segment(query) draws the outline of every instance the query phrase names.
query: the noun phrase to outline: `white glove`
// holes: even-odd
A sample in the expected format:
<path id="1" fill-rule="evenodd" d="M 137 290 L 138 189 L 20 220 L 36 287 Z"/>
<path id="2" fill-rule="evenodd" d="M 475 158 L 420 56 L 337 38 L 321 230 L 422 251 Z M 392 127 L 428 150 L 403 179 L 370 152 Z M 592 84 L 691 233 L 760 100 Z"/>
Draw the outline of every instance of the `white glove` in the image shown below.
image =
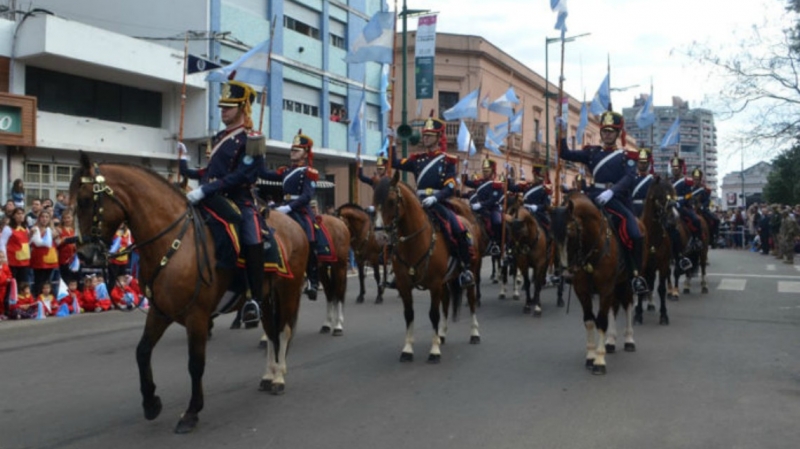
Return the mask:
<path id="1" fill-rule="evenodd" d="M 188 151 L 186 147 L 182 142 L 178 142 L 177 145 L 177 150 L 179 155 L 179 159 L 188 161 L 190 158 L 188 154 Z"/>
<path id="2" fill-rule="evenodd" d="M 427 208 L 430 207 L 438 201 L 436 197 L 434 196 L 430 196 L 425 198 L 422 202 L 423 207 Z"/>
<path id="3" fill-rule="evenodd" d="M 481 203 L 474 203 L 471 205 L 472 209 L 472 210 L 477 211 L 481 209 L 482 207 Z"/>
<path id="4" fill-rule="evenodd" d="M 373 205 L 369 205 L 366 210 L 367 210 L 367 212 L 371 214 L 374 213 L 375 209 Z"/>
<path id="5" fill-rule="evenodd" d="M 532 213 L 534 213 L 538 210 L 538 206 L 534 204 L 533 204 L 524 205 L 524 207 Z"/>
<path id="6" fill-rule="evenodd" d="M 599 205 L 605 205 L 608 201 L 612 199 L 614 194 L 612 190 L 608 189 L 604 191 L 599 195 L 595 198 L 595 202 Z"/>
<path id="7" fill-rule="evenodd" d="M 283 205 L 278 207 L 275 209 L 279 212 L 286 214 L 290 213 L 292 210 L 293 209 L 289 206 L 287 205 Z"/>
<path id="8" fill-rule="evenodd" d="M 195 204 L 202 200 L 205 196 L 205 195 L 201 188 L 199 186 L 198 188 L 194 189 L 188 193 L 187 192 L 187 197 L 188 201 L 192 204 Z"/>

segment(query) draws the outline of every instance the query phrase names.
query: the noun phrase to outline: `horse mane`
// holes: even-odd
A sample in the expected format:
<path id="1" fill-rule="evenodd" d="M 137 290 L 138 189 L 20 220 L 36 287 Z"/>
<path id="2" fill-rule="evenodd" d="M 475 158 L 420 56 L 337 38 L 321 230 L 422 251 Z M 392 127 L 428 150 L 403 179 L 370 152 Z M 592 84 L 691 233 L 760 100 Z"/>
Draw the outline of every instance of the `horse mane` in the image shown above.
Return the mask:
<path id="1" fill-rule="evenodd" d="M 551 215 L 551 227 L 553 234 L 557 241 L 563 241 L 566 236 L 568 213 L 567 215 L 568 204 L 572 203 L 572 215 L 585 219 L 588 215 L 583 211 L 592 211 L 589 212 L 602 220 L 602 215 L 600 211 L 584 193 L 575 191 L 570 193 L 564 198 L 563 205 L 553 209 Z"/>
<path id="2" fill-rule="evenodd" d="M 658 175 L 655 175 L 653 181 L 649 187 L 646 195 L 644 208 L 643 211 L 643 216 L 652 216 L 653 199 L 662 197 L 666 198 L 668 196 L 674 199 L 676 195 L 673 185 L 667 180 Z"/>
<path id="3" fill-rule="evenodd" d="M 348 203 L 343 204 L 336 208 L 335 212 L 334 213 L 335 216 L 340 216 L 340 213 L 342 209 L 349 208 L 355 209 L 362 212 L 366 213 L 366 210 L 360 205 L 356 203 L 350 202 L 346 202 Z"/>
<path id="4" fill-rule="evenodd" d="M 383 204 L 388 197 L 391 185 L 392 185 L 392 179 L 388 177 L 384 177 L 379 180 L 378 184 L 374 188 L 374 196 L 373 194 L 375 204 Z M 414 191 L 407 183 L 400 181 L 397 182 L 398 187 L 404 186 L 404 187 L 412 192 Z"/>

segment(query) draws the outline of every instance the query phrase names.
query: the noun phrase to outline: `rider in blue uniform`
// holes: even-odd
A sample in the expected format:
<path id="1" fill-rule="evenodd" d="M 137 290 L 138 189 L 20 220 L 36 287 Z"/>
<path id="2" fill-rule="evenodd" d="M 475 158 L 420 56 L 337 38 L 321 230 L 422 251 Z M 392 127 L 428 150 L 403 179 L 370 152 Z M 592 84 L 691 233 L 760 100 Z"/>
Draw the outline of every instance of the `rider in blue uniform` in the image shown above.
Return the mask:
<path id="1" fill-rule="evenodd" d="M 313 162 L 313 140 L 300 130 L 294 139 L 290 151 L 291 167 L 282 167 L 275 171 L 268 170 L 262 165 L 258 176 L 267 180 L 282 182 L 284 203 L 276 208 L 277 212 L 285 213 L 300 224 L 306 234 L 310 244 L 306 270 L 308 285 L 305 292 L 310 300 L 316 300 L 319 282 L 315 226 L 316 218 L 310 206 L 312 200 L 315 194 L 316 183 L 320 177 L 318 171 L 311 166 Z"/>
<path id="2" fill-rule="evenodd" d="M 456 248 L 462 267 L 459 281 L 462 287 L 468 287 L 474 284 L 474 277 L 470 270 L 471 262 L 471 237 L 467 229 L 457 218 L 454 212 L 445 204 L 447 199 L 453 196 L 456 188 L 456 169 L 457 159 L 446 153 L 447 144 L 444 121 L 434 118 L 428 118 L 425 123 L 422 132 L 422 145 L 425 151 L 413 154 L 401 160 L 392 155 L 392 166 L 399 170 L 413 172 L 417 185 L 417 194 L 423 206 L 438 224 Z"/>
<path id="3" fill-rule="evenodd" d="M 474 201 L 471 197 L 470 202 L 472 210 L 482 217 L 489 220 L 490 227 L 490 239 L 491 243 L 489 251 L 491 255 L 500 255 L 500 245 L 502 220 L 501 211 L 502 204 L 500 202 L 503 195 L 503 183 L 495 179 L 496 175 L 496 162 L 487 158 L 483 161 L 482 168 L 482 178 L 469 180 L 466 173 L 462 175 L 463 179 L 463 184 L 467 187 L 475 189 L 474 194 Z"/>
<path id="4" fill-rule="evenodd" d="M 552 185 L 544 174 L 543 167 L 535 165 L 532 169 L 532 179 L 530 183 L 525 182 L 524 178 L 510 190 L 517 192 L 522 193 L 523 206 L 534 215 L 539 222 L 545 229 L 549 238 L 550 222 L 549 215 L 546 209 L 551 205 Z"/>
<path id="5" fill-rule="evenodd" d="M 690 231 L 692 235 L 689 246 L 691 248 L 699 248 L 702 244 L 702 230 L 700 222 L 692 206 L 692 192 L 694 188 L 694 183 L 692 178 L 685 176 L 685 161 L 677 156 L 671 160 L 672 174 L 673 176 L 671 181 L 676 192 L 676 204 L 679 214 L 682 219 L 687 218 L 690 222 Z"/>
<path id="6" fill-rule="evenodd" d="M 692 171 L 693 188 L 692 193 L 692 199 L 701 214 L 706 221 L 708 225 L 710 237 L 712 247 L 716 247 L 716 242 L 717 238 L 719 221 L 710 210 L 711 190 L 707 187 L 703 181 L 703 171 L 698 167 Z"/>
<path id="7" fill-rule="evenodd" d="M 363 174 L 363 169 L 360 158 L 357 160 L 358 170 L 358 177 L 360 181 L 374 188 L 374 186 L 378 183 L 380 179 L 387 176 L 386 168 L 387 160 L 383 155 L 379 155 L 376 160 L 376 172 L 371 178 Z M 370 215 L 374 214 L 374 205 L 369 205 L 366 210 Z"/>
<path id="8" fill-rule="evenodd" d="M 631 211 L 630 195 L 633 184 L 633 168 L 625 151 L 617 148 L 616 142 L 621 135 L 623 147 L 626 143 L 623 118 L 621 114 L 607 110 L 600 117 L 600 136 L 603 146 L 588 146 L 579 151 L 567 149 L 566 125 L 561 118 L 557 118 L 557 131 L 560 135 L 561 143 L 559 156 L 564 160 L 584 163 L 592 173 L 594 183 L 586 188 L 588 197 L 601 207 L 622 219 L 624 224 L 620 237 L 624 241 L 630 239 L 632 246 L 633 278 L 631 284 L 635 294 L 647 293 L 649 289 L 645 280 L 642 276 L 643 240 L 636 218 Z"/>
<path id="9" fill-rule="evenodd" d="M 633 211 L 637 217 L 642 217 L 644 205 L 648 190 L 654 178 L 652 169 L 651 158 L 649 150 L 643 148 L 638 152 L 637 167 L 637 171 L 634 180 L 632 195 Z"/>
<path id="10" fill-rule="evenodd" d="M 194 205 L 215 195 L 222 195 L 234 202 L 241 212 L 242 218 L 239 237 L 242 244 L 242 254 L 245 262 L 247 279 L 252 297 L 245 303 L 242 311 L 242 322 L 251 323 L 260 320 L 259 304 L 263 299 L 263 285 L 264 262 L 262 229 L 266 229 L 262 216 L 258 213 L 252 187 L 257 178 L 258 168 L 264 165 L 263 156 L 266 149 L 261 135 L 252 132 L 251 105 L 255 98 L 255 92 L 248 84 L 232 80 L 223 85 L 220 99 L 218 105 L 221 109 L 221 119 L 226 128 L 215 135 L 213 139 L 207 166 L 198 170 L 188 168 L 188 154 L 184 145 L 179 142 L 180 164 L 180 173 L 190 179 L 199 179 L 199 187 L 189 192 L 186 198 Z M 248 146 L 248 138 L 252 142 Z"/>

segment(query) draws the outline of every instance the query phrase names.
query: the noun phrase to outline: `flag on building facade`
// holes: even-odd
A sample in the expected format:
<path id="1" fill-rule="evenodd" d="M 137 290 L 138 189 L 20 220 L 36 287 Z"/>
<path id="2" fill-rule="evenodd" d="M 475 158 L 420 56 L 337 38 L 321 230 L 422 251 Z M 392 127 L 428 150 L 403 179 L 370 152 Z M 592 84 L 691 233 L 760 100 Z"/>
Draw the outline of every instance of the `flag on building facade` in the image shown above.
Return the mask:
<path id="1" fill-rule="evenodd" d="M 363 127 L 366 104 L 365 103 L 365 92 L 362 92 L 362 96 L 355 114 L 352 121 L 350 125 L 350 135 L 357 143 L 362 141 L 364 126 Z"/>
<path id="2" fill-rule="evenodd" d="M 505 93 L 496 99 L 488 106 L 488 110 L 505 116 L 511 118 L 514 114 L 514 106 L 520 103 L 514 91 L 513 87 L 509 87 Z"/>
<path id="3" fill-rule="evenodd" d="M 368 22 L 361 33 L 352 44 L 351 49 L 344 59 L 347 63 L 361 63 L 370 61 L 391 64 L 393 61 L 393 48 L 395 13 L 392 11 L 377 12 Z"/>
<path id="4" fill-rule="evenodd" d="M 447 121 L 467 118 L 476 119 L 478 118 L 478 105 L 479 89 L 476 89 L 468 94 L 452 107 L 443 112 L 443 116 Z"/>

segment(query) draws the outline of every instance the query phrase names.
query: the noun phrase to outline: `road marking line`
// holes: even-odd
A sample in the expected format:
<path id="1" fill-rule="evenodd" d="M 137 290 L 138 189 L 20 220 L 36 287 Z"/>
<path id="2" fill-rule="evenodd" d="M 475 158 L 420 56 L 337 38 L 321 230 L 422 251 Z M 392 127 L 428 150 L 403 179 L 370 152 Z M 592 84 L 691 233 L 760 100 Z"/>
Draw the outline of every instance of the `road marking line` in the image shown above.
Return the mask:
<path id="1" fill-rule="evenodd" d="M 774 271 L 776 270 L 776 266 L 773 264 L 770 264 L 766 265 L 766 270 L 769 271 Z"/>
<path id="2" fill-rule="evenodd" d="M 800 271 L 800 265 L 794 265 L 794 268 L 798 271 Z"/>
<path id="3" fill-rule="evenodd" d="M 743 279 L 730 279 L 726 278 L 722 279 L 717 289 L 719 290 L 723 290 L 744 291 L 747 280 Z"/>
<path id="4" fill-rule="evenodd" d="M 778 281 L 778 293 L 800 293 L 800 282 Z"/>
<path id="5" fill-rule="evenodd" d="M 736 278 L 752 278 L 775 279 L 793 279 L 800 280 L 800 276 L 794 275 L 768 275 L 754 274 L 732 273 L 707 273 L 707 276 L 731 277 Z"/>

